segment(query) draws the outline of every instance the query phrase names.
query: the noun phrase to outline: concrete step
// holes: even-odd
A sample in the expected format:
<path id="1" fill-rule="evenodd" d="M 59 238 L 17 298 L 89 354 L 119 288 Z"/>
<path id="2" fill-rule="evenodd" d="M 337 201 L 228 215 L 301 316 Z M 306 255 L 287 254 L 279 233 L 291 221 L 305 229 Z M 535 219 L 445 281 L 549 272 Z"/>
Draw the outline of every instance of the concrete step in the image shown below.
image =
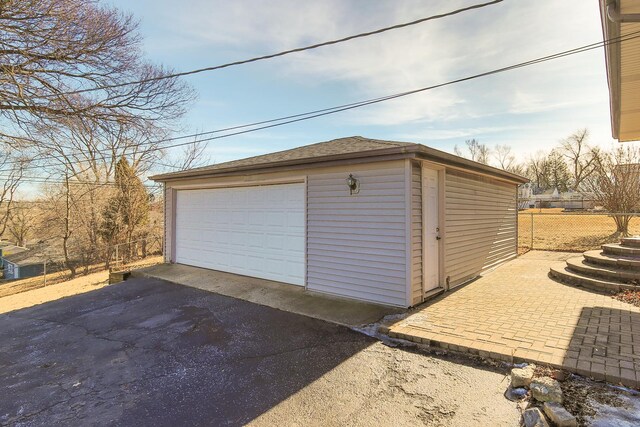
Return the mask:
<path id="1" fill-rule="evenodd" d="M 621 242 L 622 246 L 629 247 L 640 248 L 640 237 L 635 236 L 633 237 L 626 237 L 621 239 Z"/>
<path id="2" fill-rule="evenodd" d="M 624 284 L 640 284 L 640 271 L 636 271 L 607 267 L 599 265 L 591 264 L 583 257 L 574 257 L 576 258 L 571 258 L 566 261 L 567 266 L 570 271 L 592 277 L 603 279 L 608 281 L 617 282 Z"/>
<path id="3" fill-rule="evenodd" d="M 602 245 L 602 249 L 605 254 L 610 255 L 618 255 L 640 259 L 640 248 L 631 247 L 627 246 L 623 246 L 617 242 L 612 244 L 606 244 Z"/>
<path id="4" fill-rule="evenodd" d="M 565 266 L 562 265 L 552 266 L 549 273 L 551 277 L 559 281 L 567 284 L 585 288 L 601 292 L 616 293 L 625 289 L 640 289 L 640 287 L 632 285 L 626 285 L 615 282 L 591 277 L 571 271 Z"/>
<path id="5" fill-rule="evenodd" d="M 588 251 L 583 254 L 584 258 L 590 263 L 610 267 L 621 268 L 640 271 L 640 259 L 631 257 L 626 257 L 618 255 L 609 255 L 605 254 L 600 250 L 591 250 L 593 251 Z"/>

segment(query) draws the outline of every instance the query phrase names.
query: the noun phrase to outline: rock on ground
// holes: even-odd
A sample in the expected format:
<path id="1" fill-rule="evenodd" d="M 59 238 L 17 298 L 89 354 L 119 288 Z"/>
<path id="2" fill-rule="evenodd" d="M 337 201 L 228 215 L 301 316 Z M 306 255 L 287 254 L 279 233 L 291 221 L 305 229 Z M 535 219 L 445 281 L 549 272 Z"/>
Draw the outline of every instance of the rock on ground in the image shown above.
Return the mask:
<path id="1" fill-rule="evenodd" d="M 562 391 L 559 382 L 552 378 L 548 377 L 540 377 L 531 382 L 530 387 L 533 398 L 540 402 L 551 402 L 562 403 Z"/>
<path id="2" fill-rule="evenodd" d="M 577 422 L 576 418 L 571 414 L 561 405 L 557 403 L 553 402 L 544 402 L 543 408 L 545 413 L 554 424 L 558 427 L 577 427 Z"/>
<path id="3" fill-rule="evenodd" d="M 522 368 L 513 368 L 511 371 L 511 386 L 514 388 L 525 387 L 529 386 L 533 378 L 535 371 L 535 365 L 531 364 L 527 366 Z"/>
<path id="4" fill-rule="evenodd" d="M 536 408 L 528 408 L 523 414 L 523 422 L 525 427 L 549 427 L 549 423 L 548 423 L 540 409 Z"/>

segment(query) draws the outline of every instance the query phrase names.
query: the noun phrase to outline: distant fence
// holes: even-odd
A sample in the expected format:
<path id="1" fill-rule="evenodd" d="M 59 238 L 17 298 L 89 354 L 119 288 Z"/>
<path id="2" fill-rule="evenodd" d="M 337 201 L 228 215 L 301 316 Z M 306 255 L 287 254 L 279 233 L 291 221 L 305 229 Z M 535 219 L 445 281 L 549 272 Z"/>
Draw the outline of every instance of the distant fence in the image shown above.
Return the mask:
<path id="1" fill-rule="evenodd" d="M 126 263 L 135 260 L 144 258 L 155 255 L 161 255 L 163 250 L 163 244 L 162 237 L 155 236 L 134 241 L 126 242 L 110 246 L 108 249 L 110 253 L 110 260 L 109 264 L 112 269 L 117 269 Z"/>
<path id="2" fill-rule="evenodd" d="M 597 204 L 595 200 L 588 198 L 541 198 L 539 199 L 534 197 L 530 199 L 520 199 L 518 203 L 521 209 L 534 208 L 538 209 L 559 208 L 570 210 L 584 210 L 593 209 Z"/>
<path id="3" fill-rule="evenodd" d="M 640 213 L 575 212 L 568 212 L 557 209 L 529 209 L 518 213 L 518 245 L 519 253 L 523 253 L 533 249 L 538 250 L 544 250 L 580 252 L 599 248 L 602 244 L 619 242 L 620 235 L 617 231 L 615 217 L 629 220 L 628 230 L 631 235 L 640 234 Z"/>

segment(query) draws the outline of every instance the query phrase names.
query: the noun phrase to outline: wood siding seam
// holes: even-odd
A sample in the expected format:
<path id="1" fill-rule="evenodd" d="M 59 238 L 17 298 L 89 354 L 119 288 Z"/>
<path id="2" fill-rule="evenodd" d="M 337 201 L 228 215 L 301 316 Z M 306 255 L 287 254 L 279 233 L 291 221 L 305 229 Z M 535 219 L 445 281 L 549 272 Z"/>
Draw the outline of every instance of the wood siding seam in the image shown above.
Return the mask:
<path id="1" fill-rule="evenodd" d="M 416 305 L 424 301 L 423 282 L 423 265 L 423 236 L 422 189 L 422 166 L 420 162 L 412 162 L 411 167 L 411 220 L 412 242 L 411 248 L 412 278 L 412 292 L 411 290 L 412 305 Z"/>
<path id="2" fill-rule="evenodd" d="M 412 287 L 413 283 L 412 270 L 412 242 L 413 238 L 412 227 L 412 196 L 412 161 L 407 159 L 405 162 L 405 166 L 404 170 L 405 174 L 405 188 L 404 195 L 405 203 L 404 207 L 405 219 L 405 254 L 406 274 L 405 278 L 406 286 L 406 290 L 405 294 L 406 300 L 406 306 L 413 306 L 412 295 Z"/>
<path id="3" fill-rule="evenodd" d="M 309 177 L 305 176 L 304 181 L 304 205 L 305 239 L 305 245 L 304 243 L 305 250 L 304 273 L 304 286 L 305 290 L 308 290 L 309 263 L 309 220 L 308 216 L 309 208 L 309 200 L 308 193 L 309 191 L 308 178 Z"/>
<path id="4" fill-rule="evenodd" d="M 163 205 L 163 239 L 162 243 L 163 253 L 163 259 L 165 263 L 169 262 L 168 259 L 167 242 L 170 232 L 170 227 L 167 227 L 167 222 L 168 218 L 167 211 L 168 198 L 167 191 L 167 187 L 166 183 L 163 183 L 163 198 L 164 196 Z"/>

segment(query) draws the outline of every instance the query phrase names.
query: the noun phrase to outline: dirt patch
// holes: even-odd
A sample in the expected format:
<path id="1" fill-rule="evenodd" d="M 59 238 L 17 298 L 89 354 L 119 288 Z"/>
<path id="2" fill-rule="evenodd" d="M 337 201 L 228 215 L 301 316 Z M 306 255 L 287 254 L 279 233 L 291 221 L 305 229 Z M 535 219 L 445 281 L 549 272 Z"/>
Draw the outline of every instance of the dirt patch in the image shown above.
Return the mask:
<path id="1" fill-rule="evenodd" d="M 569 378 L 570 374 L 569 372 L 554 368 L 545 366 L 536 365 L 535 374 L 535 378 L 542 377 L 549 377 L 555 379 L 560 382 L 562 382 Z"/>
<path id="2" fill-rule="evenodd" d="M 579 426 L 587 426 L 591 418 L 597 414 L 597 410 L 593 406 L 594 402 L 604 405 L 618 407 L 626 406 L 624 402 L 611 388 L 606 385 L 579 379 L 571 379 L 560 383 L 563 394 L 563 406 L 572 414 L 576 417 Z"/>
<path id="3" fill-rule="evenodd" d="M 87 292 L 98 289 L 107 285 L 109 276 L 108 271 L 100 271 L 91 274 L 80 276 L 70 280 L 63 275 L 59 276 L 63 279 L 50 281 L 48 277 L 46 287 L 42 277 L 31 278 L 17 281 L 7 285 L 0 285 L 0 313 L 4 313 L 44 303 L 62 298 Z M 137 268 L 162 263 L 162 257 L 152 257 L 128 265 L 129 268 Z"/>
<path id="4" fill-rule="evenodd" d="M 640 290 L 624 290 L 612 296 L 612 298 L 631 304 L 635 306 L 640 307 Z"/>

